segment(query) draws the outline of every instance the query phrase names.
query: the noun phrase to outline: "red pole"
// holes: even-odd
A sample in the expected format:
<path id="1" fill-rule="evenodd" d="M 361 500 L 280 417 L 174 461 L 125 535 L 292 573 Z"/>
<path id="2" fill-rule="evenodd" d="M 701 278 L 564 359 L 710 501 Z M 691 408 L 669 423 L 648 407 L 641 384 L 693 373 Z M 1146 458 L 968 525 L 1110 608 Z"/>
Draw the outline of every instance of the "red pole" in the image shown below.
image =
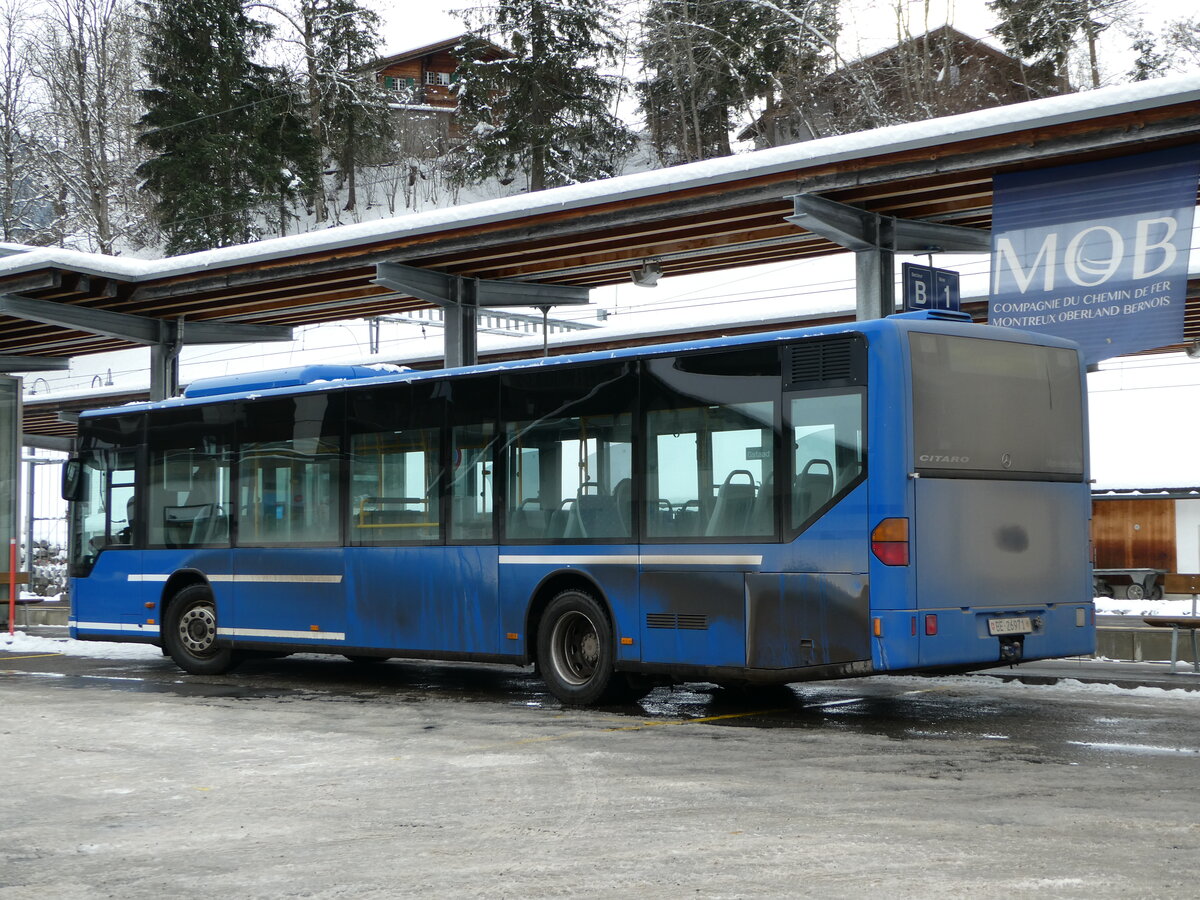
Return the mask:
<path id="1" fill-rule="evenodd" d="M 10 635 L 14 634 L 16 595 L 17 542 L 15 538 L 10 538 L 9 571 L 9 607 L 8 618 Z"/>

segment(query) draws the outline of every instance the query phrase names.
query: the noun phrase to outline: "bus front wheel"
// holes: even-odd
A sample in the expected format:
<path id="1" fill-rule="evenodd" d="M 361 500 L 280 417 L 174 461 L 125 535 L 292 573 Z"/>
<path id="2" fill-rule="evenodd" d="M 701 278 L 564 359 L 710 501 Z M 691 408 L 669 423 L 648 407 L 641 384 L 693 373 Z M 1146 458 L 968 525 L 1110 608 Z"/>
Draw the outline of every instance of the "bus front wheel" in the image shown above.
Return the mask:
<path id="1" fill-rule="evenodd" d="M 612 680 L 615 653 L 612 630 L 602 605 L 588 593 L 578 590 L 568 590 L 556 596 L 549 604 L 539 626 L 537 656 L 539 673 L 552 693 L 565 704 L 591 705 L 606 696 Z"/>
<path id="2" fill-rule="evenodd" d="M 208 587 L 203 585 L 192 585 L 179 592 L 169 606 L 165 617 L 163 639 L 169 654 L 178 666 L 191 674 L 210 675 L 226 673 L 236 665 L 237 659 L 232 648 L 217 646 L 217 618 L 215 601 Z"/>

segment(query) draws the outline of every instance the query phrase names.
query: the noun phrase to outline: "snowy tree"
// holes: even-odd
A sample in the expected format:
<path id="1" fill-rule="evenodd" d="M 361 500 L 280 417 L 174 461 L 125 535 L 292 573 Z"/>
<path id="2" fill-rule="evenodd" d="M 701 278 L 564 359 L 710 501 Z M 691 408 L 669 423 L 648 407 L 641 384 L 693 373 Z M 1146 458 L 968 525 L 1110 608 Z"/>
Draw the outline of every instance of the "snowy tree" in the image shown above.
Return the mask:
<path id="1" fill-rule="evenodd" d="M 1135 0 L 988 0 L 988 6 L 1001 20 L 994 32 L 1009 51 L 1023 58 L 1040 61 L 1050 66 L 1065 88 L 1068 84 L 1068 63 L 1071 52 L 1081 39 L 1086 43 L 1091 87 L 1099 87 L 1101 83 L 1097 44 L 1100 34 L 1116 22 L 1128 16 Z"/>
<path id="2" fill-rule="evenodd" d="M 1133 66 L 1128 75 L 1131 81 L 1137 82 L 1163 76 L 1170 60 L 1169 54 L 1162 49 L 1151 33 L 1147 31 L 1142 23 L 1138 23 L 1131 36 L 1131 48 L 1136 55 Z"/>
<path id="3" fill-rule="evenodd" d="M 48 183 L 39 164 L 39 149 L 36 143 L 36 110 L 31 91 L 32 81 L 28 58 L 29 44 L 29 3 L 25 0 L 4 0 L 0 5 L 0 239 L 6 242 L 38 243 L 44 241 L 51 232 L 48 219 L 51 211 Z"/>
<path id="4" fill-rule="evenodd" d="M 646 77 L 637 84 L 639 100 L 656 155 L 662 164 L 671 165 L 731 154 L 729 135 L 733 109 L 746 107 L 751 99 L 737 75 L 739 36 L 729 33 L 730 13 L 734 5 L 723 0 L 652 0 L 646 11 L 639 48 Z"/>
<path id="5" fill-rule="evenodd" d="M 108 255 L 117 252 L 120 240 L 139 247 L 146 239 L 147 206 L 138 195 L 136 170 L 143 157 L 137 146 L 136 123 L 141 113 L 136 94 L 138 69 L 130 63 L 138 58 L 139 34 L 135 10 L 129 0 L 48 0 L 41 6 L 40 27 L 32 54 L 32 72 L 43 88 L 42 143 L 47 174 L 58 186 L 64 240 Z"/>
<path id="6" fill-rule="evenodd" d="M 457 149 L 456 178 L 462 183 L 478 182 L 491 177 L 511 180 L 518 171 L 527 177 L 530 191 L 613 175 L 635 144 L 631 131 L 614 113 L 613 106 L 623 81 L 605 69 L 615 66 L 618 51 L 614 8 L 608 0 L 574 0 L 568 5 L 555 0 L 499 0 L 481 11 L 482 21 L 475 23 L 474 38 L 458 48 L 458 116 L 466 138 Z M 511 53 L 497 57 L 489 49 L 495 42 L 509 46 Z"/>
<path id="7" fill-rule="evenodd" d="M 1196 71 L 1200 66 L 1200 19 L 1188 17 L 1166 22 L 1158 33 L 1151 31 L 1143 21 L 1138 21 L 1129 31 L 1132 49 L 1136 55 L 1133 66 L 1128 74 L 1132 81 L 1141 81 L 1164 76 L 1172 72 Z"/>
<path id="8" fill-rule="evenodd" d="M 301 109 L 305 103 L 297 85 L 254 59 L 269 28 L 250 18 L 240 0 L 153 0 L 148 7 L 148 45 L 144 63 L 149 86 L 141 92 L 147 110 L 143 119 L 142 143 L 154 154 L 138 169 L 153 196 L 169 254 L 247 242 L 282 226 L 288 204 L 302 188 L 303 161 L 312 157 Z"/>
<path id="9" fill-rule="evenodd" d="M 793 115 L 802 110 L 814 78 L 828 71 L 837 34 L 836 3 L 830 0 L 652 0 L 647 6 L 639 48 L 646 77 L 637 85 L 641 105 L 656 153 L 665 165 L 730 154 L 729 132 L 736 119 L 747 116 L 754 101 L 765 100 L 769 118 L 782 103 Z"/>
<path id="10" fill-rule="evenodd" d="M 345 210 L 352 211 L 357 207 L 356 178 L 359 165 L 378 162 L 387 149 L 390 123 L 386 96 L 367 65 L 375 58 L 380 39 L 378 35 L 379 17 L 353 0 L 304 0 L 314 6 L 315 66 L 309 71 L 319 87 L 322 127 L 318 133 L 337 167 L 339 181 L 346 189 Z"/>
<path id="11" fill-rule="evenodd" d="M 1179 70 L 1193 70 L 1200 65 L 1200 18 L 1185 18 L 1170 22 L 1166 31 L 1166 46 L 1171 68 Z"/>
<path id="12" fill-rule="evenodd" d="M 303 85 L 309 131 L 314 139 L 305 177 L 309 192 L 307 198 L 319 223 L 329 218 L 328 204 L 335 190 L 346 188 L 345 210 L 354 210 L 358 204 L 357 185 L 358 167 L 386 156 L 391 125 L 385 96 L 369 65 L 376 57 L 379 44 L 379 16 L 355 0 L 277 0 L 252 4 L 281 23 L 275 39 L 293 51 L 286 54 L 297 81 Z M 332 173 L 337 181 L 331 191 L 325 184 L 325 174 Z"/>

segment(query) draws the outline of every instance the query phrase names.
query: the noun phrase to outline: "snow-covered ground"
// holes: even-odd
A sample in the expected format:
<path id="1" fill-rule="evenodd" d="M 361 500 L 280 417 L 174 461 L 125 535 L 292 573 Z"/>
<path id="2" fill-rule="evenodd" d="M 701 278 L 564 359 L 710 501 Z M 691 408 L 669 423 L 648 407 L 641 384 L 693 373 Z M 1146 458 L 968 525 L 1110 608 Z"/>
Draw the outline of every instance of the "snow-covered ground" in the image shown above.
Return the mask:
<path id="1" fill-rule="evenodd" d="M 1158 600 L 1097 597 L 1095 601 L 1097 615 L 1169 616 L 1191 616 L 1197 614 L 1197 607 L 1190 598 L 1182 599 L 1167 598 Z"/>
<path id="2" fill-rule="evenodd" d="M 52 638 L 28 634 L 18 629 L 12 635 L 7 631 L 0 632 L 0 651 L 27 654 L 49 654 L 110 659 L 146 659 L 161 658 L 162 652 L 157 646 L 146 644 L 80 641 L 66 638 Z"/>

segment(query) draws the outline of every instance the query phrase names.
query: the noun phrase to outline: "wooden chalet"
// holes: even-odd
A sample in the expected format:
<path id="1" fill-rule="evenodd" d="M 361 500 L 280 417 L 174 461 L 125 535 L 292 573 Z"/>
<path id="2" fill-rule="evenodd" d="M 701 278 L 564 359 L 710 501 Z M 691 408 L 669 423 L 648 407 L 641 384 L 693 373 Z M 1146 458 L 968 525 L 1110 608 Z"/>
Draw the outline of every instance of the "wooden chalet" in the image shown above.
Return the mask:
<path id="1" fill-rule="evenodd" d="M 386 90 L 396 95 L 391 107 L 400 113 L 427 121 L 441 138 L 452 139 L 459 137 L 456 112 L 457 100 L 454 88 L 458 80 L 459 59 L 455 49 L 468 39 L 479 40 L 467 32 L 441 41 L 398 53 L 378 60 L 373 67 L 380 82 Z M 485 41 L 485 52 L 488 58 L 498 59 L 510 55 L 503 47 Z"/>
<path id="2" fill-rule="evenodd" d="M 980 40 L 946 25 L 845 65 L 812 84 L 801 84 L 740 133 L 739 140 L 753 140 L 759 149 L 841 133 L 956 114 L 1032 100 L 1071 90 L 1038 66 L 1029 66 Z"/>

